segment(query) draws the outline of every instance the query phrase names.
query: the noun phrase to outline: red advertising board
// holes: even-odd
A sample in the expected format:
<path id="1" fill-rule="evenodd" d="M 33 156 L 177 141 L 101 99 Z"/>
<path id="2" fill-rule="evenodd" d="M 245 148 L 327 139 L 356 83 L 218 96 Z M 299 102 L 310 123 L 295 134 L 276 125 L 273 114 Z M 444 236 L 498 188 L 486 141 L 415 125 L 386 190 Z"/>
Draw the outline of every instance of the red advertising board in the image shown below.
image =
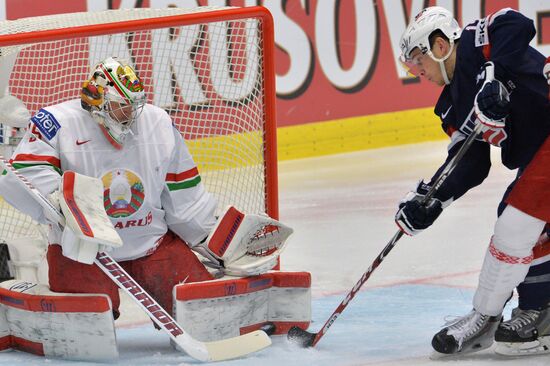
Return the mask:
<path id="1" fill-rule="evenodd" d="M 8 19 L 59 13 L 106 10 L 110 8 L 149 7 L 164 7 L 168 6 L 191 7 L 199 5 L 227 5 L 242 6 L 263 5 L 271 11 L 275 21 L 277 100 L 278 126 L 287 126 L 426 107 L 433 105 L 440 90 L 424 81 L 408 77 L 397 63 L 399 37 L 406 26 L 408 20 L 425 6 L 440 5 L 452 10 L 460 23 L 467 23 L 504 7 L 511 7 L 519 10 L 534 20 L 539 34 L 531 44 L 544 54 L 550 54 L 550 2 L 546 0 L 336 0 L 329 1 L 309 0 L 240 0 L 236 1 L 214 0 L 57 0 L 53 1 L 15 0 L 0 0 L 0 15 Z"/>

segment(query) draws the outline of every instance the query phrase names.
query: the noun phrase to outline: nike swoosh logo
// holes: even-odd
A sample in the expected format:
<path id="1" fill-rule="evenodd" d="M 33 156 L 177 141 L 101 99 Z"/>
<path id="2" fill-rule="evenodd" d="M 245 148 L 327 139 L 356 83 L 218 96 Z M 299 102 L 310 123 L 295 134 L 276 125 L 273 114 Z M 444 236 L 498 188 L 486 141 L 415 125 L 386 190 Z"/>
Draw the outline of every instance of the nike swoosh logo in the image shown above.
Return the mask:
<path id="1" fill-rule="evenodd" d="M 86 143 L 92 140 L 90 140 L 89 138 L 89 140 L 79 141 L 81 140 L 76 140 L 76 145 L 81 145 Z"/>
<path id="2" fill-rule="evenodd" d="M 452 107 L 453 106 L 450 106 L 445 113 L 444 112 L 441 116 L 442 119 L 445 119 Z"/>

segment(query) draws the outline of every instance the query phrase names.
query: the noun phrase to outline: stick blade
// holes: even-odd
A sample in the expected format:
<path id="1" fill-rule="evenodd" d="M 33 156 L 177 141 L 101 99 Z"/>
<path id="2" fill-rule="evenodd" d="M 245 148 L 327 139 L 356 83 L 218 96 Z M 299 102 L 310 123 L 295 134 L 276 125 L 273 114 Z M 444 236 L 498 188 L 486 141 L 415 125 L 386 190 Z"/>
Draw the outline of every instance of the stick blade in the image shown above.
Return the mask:
<path id="1" fill-rule="evenodd" d="M 220 361 L 238 358 L 261 350 L 271 345 L 271 339 L 264 331 L 258 330 L 243 335 L 222 340 L 205 343 L 209 357 L 208 361 Z"/>
<path id="2" fill-rule="evenodd" d="M 288 331 L 287 338 L 294 343 L 304 348 L 312 347 L 316 336 L 316 334 L 311 333 L 296 326 L 294 326 Z"/>

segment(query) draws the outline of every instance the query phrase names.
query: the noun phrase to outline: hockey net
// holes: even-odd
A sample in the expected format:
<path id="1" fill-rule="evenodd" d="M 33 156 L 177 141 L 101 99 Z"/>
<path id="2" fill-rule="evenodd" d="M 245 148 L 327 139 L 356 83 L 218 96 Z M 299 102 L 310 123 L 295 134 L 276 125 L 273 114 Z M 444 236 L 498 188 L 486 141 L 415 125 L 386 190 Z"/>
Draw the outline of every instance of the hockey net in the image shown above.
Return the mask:
<path id="1" fill-rule="evenodd" d="M 263 8 L 202 7 L 191 9 L 171 7 L 163 9 L 139 9 L 113 10 L 95 13 L 79 13 L 29 18 L 0 22 L 0 60 L 15 57 L 15 63 L 9 72 L 9 93 L 23 101 L 32 115 L 43 107 L 79 97 L 82 82 L 88 77 L 92 66 L 106 57 L 113 56 L 129 60 L 135 67 L 143 81 L 149 102 L 165 109 L 187 142 L 207 189 L 217 197 L 220 211 L 229 203 L 250 213 L 266 213 L 277 219 L 278 211 L 274 107 L 275 99 L 273 59 L 273 24 L 270 14 Z M 0 243 L 15 237 L 41 235 L 33 220 L 10 207 L 0 198 Z M 9 157 L 9 135 L 15 133 L 12 129 L 3 127 L 4 156 Z"/>

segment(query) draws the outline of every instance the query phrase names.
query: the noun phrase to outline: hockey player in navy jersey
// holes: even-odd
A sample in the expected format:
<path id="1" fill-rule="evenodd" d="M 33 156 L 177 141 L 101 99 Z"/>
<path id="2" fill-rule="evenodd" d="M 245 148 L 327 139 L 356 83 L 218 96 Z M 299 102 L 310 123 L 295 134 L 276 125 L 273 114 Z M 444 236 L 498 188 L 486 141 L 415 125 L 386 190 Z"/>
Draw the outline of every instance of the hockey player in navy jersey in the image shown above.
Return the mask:
<path id="1" fill-rule="evenodd" d="M 488 246 L 473 303 L 473 310 L 436 334 L 431 343 L 436 351 L 444 354 L 469 353 L 487 348 L 496 340 L 499 344 L 497 352 L 508 354 L 521 354 L 529 341 L 530 353 L 545 352 L 545 340 L 550 339 L 550 245 L 544 233 L 546 223 L 550 221 L 550 206 L 545 198 L 550 196 L 550 109 L 548 99 L 549 87 L 544 76 L 545 57 L 528 45 L 536 34 L 532 21 L 513 9 L 504 9 L 461 28 L 450 12 L 440 6 L 423 9 L 408 26 L 401 39 L 401 60 L 410 72 L 443 87 L 434 111 L 442 119 L 442 127 L 451 139 L 446 162 L 428 183 L 422 182 L 400 202 L 395 221 L 406 234 L 414 235 L 429 227 L 449 204 L 483 181 L 487 177 L 490 167 L 490 145 L 500 147 L 502 163 L 508 168 L 518 170 L 517 177 L 508 187 L 498 208 L 498 216 L 492 237 L 488 239 Z M 432 199 L 422 206 L 420 201 L 445 165 L 457 153 L 465 139 L 478 123 L 482 123 L 482 132 Z M 519 295 L 519 307 L 514 311 L 512 319 L 502 323 L 502 309 L 517 286 Z"/>

